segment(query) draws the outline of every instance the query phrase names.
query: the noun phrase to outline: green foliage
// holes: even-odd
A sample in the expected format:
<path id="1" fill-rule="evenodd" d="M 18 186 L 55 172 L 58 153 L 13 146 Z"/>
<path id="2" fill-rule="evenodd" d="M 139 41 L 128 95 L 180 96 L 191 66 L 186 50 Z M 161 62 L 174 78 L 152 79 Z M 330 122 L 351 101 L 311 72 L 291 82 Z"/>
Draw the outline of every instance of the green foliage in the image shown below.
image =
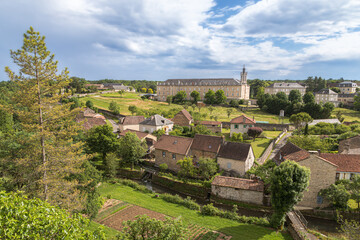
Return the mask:
<path id="1" fill-rule="evenodd" d="M 69 102 L 73 102 L 72 103 L 70 106 L 70 110 L 74 110 L 74 109 L 82 107 L 81 106 L 81 101 L 80 103 L 79 98 L 75 97 L 73 97 L 69 99 Z"/>
<path id="2" fill-rule="evenodd" d="M 13 130 L 13 126 L 14 124 L 13 119 L 13 115 L 2 109 L 0 109 L 0 132 L 7 133 L 11 133 Z"/>
<path id="3" fill-rule="evenodd" d="M 201 176 L 206 179 L 209 179 L 217 173 L 218 169 L 218 163 L 217 165 L 216 159 L 206 158 L 200 158 L 198 162 L 198 168 L 200 176 Z"/>
<path id="4" fill-rule="evenodd" d="M 243 134 L 239 132 L 240 133 L 233 133 L 230 139 L 230 141 L 235 142 L 243 142 Z"/>
<path id="5" fill-rule="evenodd" d="M 103 125 L 90 129 L 90 130 L 87 135 L 86 140 L 86 144 L 87 152 L 90 153 L 98 153 L 102 154 L 103 160 L 104 161 L 105 161 L 106 155 L 111 152 L 115 152 L 119 146 L 119 142 L 116 136 L 113 132 L 113 128 L 111 126 L 107 125 Z"/>
<path id="6" fill-rule="evenodd" d="M 315 101 L 315 97 L 313 93 L 309 91 L 310 92 L 305 93 L 305 95 L 303 97 L 303 102 L 306 104 L 310 103 L 314 103 Z"/>
<path id="7" fill-rule="evenodd" d="M 167 95 L 166 102 L 170 105 L 173 101 L 173 96 L 169 95 L 168 97 Z"/>
<path id="8" fill-rule="evenodd" d="M 303 196 L 303 191 L 308 187 L 309 183 L 310 174 L 310 170 L 292 161 L 286 161 L 278 165 L 280 166 L 275 167 L 270 179 L 271 185 L 271 202 L 274 209 L 274 213 L 271 219 L 271 225 L 275 228 L 282 228 L 285 220 L 285 214 L 293 209 L 293 206 L 301 200 Z"/>
<path id="9" fill-rule="evenodd" d="M 69 84 L 70 87 L 75 89 L 75 92 L 78 93 L 84 93 L 85 91 L 84 92 L 85 88 L 85 84 L 88 82 L 83 78 L 75 77 L 71 77 L 71 82 Z"/>
<path id="10" fill-rule="evenodd" d="M 109 106 L 109 110 L 113 112 L 115 114 L 119 114 L 120 112 L 120 107 L 116 101 L 111 101 Z"/>
<path id="11" fill-rule="evenodd" d="M 299 90 L 291 90 L 288 99 L 289 97 L 289 101 L 292 101 L 290 102 L 295 103 L 302 102 L 302 98 L 301 94 Z"/>
<path id="12" fill-rule="evenodd" d="M 250 127 L 248 130 L 247 134 L 248 136 L 253 138 L 255 142 L 256 137 L 260 136 L 263 131 L 261 128 L 257 127 Z"/>
<path id="13" fill-rule="evenodd" d="M 166 134 L 165 133 L 165 130 L 161 129 L 159 129 L 155 131 L 151 134 L 157 137 L 158 140 L 162 135 Z"/>
<path id="14" fill-rule="evenodd" d="M 200 209 L 200 205 L 198 204 L 188 196 L 188 197 L 184 199 L 180 197 L 180 196 L 176 194 L 177 195 L 173 195 L 166 193 L 160 195 L 162 199 L 168 202 L 169 202 L 181 205 L 186 207 L 192 210 L 196 210 L 199 211 Z"/>
<path id="15" fill-rule="evenodd" d="M 173 102 L 179 104 L 185 103 L 183 102 L 187 99 L 186 98 L 187 95 L 185 91 L 179 91 L 173 98 Z"/>
<path id="16" fill-rule="evenodd" d="M 223 90 L 217 90 L 215 94 L 215 103 L 218 104 L 222 104 L 226 102 L 226 98 L 225 94 Z"/>
<path id="17" fill-rule="evenodd" d="M 355 200 L 358 205 L 358 209 L 360 209 L 360 175 L 355 175 L 351 180 L 348 185 L 347 187 L 349 190 L 351 195 L 351 199 Z"/>
<path id="18" fill-rule="evenodd" d="M 152 219 L 144 214 L 143 216 L 137 216 L 137 219 L 133 221 L 127 221 L 123 223 L 124 227 L 123 231 L 118 239 L 125 240 L 142 240 L 146 239 L 161 240 L 170 240 L 174 239 L 181 240 L 185 240 L 187 231 L 186 225 L 184 224 L 180 218 L 173 219 L 167 216 L 165 221 L 154 219 L 156 218 Z"/>
<path id="19" fill-rule="evenodd" d="M 133 116 L 138 110 L 138 108 L 134 105 L 130 105 L 128 108 L 128 109 L 131 113 Z"/>
<path id="20" fill-rule="evenodd" d="M 339 215 L 338 214 L 337 219 L 338 222 L 341 226 L 341 231 L 345 234 L 346 238 L 347 239 L 351 240 L 355 240 L 360 239 L 360 224 L 358 221 L 354 220 L 348 220 L 343 218 L 343 216 Z"/>
<path id="21" fill-rule="evenodd" d="M 153 94 L 154 93 L 152 89 L 150 88 L 148 88 L 147 93 Z"/>
<path id="22" fill-rule="evenodd" d="M 229 108 L 226 110 L 228 118 L 230 118 L 230 116 L 233 111 L 233 109 L 231 108 Z"/>
<path id="23" fill-rule="evenodd" d="M 350 198 L 350 194 L 346 188 L 343 184 L 331 184 L 329 188 L 321 190 L 320 193 L 320 195 L 326 197 L 331 203 L 335 208 L 346 209 L 347 209 L 348 205 L 347 206 L 348 201 Z"/>
<path id="24" fill-rule="evenodd" d="M 85 218 L 79 215 L 75 214 L 70 217 L 68 212 L 52 206 L 48 203 L 35 198 L 33 199 L 28 199 L 20 193 L 10 193 L 0 192 L 0 238 L 3 239 L 85 239 L 105 239 L 105 235 L 101 229 L 92 232 L 88 230 L 85 230 L 88 222 Z"/>
<path id="25" fill-rule="evenodd" d="M 91 109 L 95 106 L 94 105 L 92 101 L 90 100 L 86 101 L 86 105 L 85 103 L 86 107 L 87 107 Z"/>
<path id="26" fill-rule="evenodd" d="M 159 167 L 160 171 L 164 172 L 168 169 L 168 165 L 165 163 L 163 163 L 159 165 Z"/>
<path id="27" fill-rule="evenodd" d="M 230 106 L 234 108 L 238 108 L 239 106 L 239 102 L 233 99 L 231 99 L 229 103 Z"/>
<path id="28" fill-rule="evenodd" d="M 110 179 L 115 177 L 116 176 L 116 172 L 118 164 L 118 159 L 116 153 L 112 152 L 108 154 L 107 154 L 104 160 L 104 175 L 106 178 L 110 178 Z"/>
<path id="29" fill-rule="evenodd" d="M 327 152 L 332 151 L 338 147 L 338 144 L 335 138 L 334 140 L 336 141 L 330 141 L 333 139 L 327 138 L 322 139 L 318 136 L 293 136 L 289 138 L 289 141 L 302 149 L 315 151 L 320 150 L 323 152 Z"/>
<path id="30" fill-rule="evenodd" d="M 354 97 L 354 107 L 356 110 L 360 110 L 360 95 L 358 94 L 357 93 Z"/>
<path id="31" fill-rule="evenodd" d="M 118 152 L 124 161 L 131 164 L 131 169 L 133 169 L 134 165 L 139 163 L 141 156 L 142 158 L 145 154 L 147 149 L 146 143 L 141 141 L 136 135 L 136 134 L 131 132 L 127 132 L 124 137 L 120 138 L 119 150 Z"/>
<path id="32" fill-rule="evenodd" d="M 265 186 L 269 185 L 271 180 L 271 175 L 273 171 L 276 166 L 275 162 L 273 160 L 269 160 L 264 163 L 264 164 L 256 166 L 254 166 L 249 170 L 249 174 L 253 174 L 260 178 L 264 183 Z"/>
<path id="33" fill-rule="evenodd" d="M 216 102 L 216 98 L 215 94 L 213 90 L 209 89 L 207 93 L 205 94 L 204 98 L 204 102 L 207 104 L 214 104 Z"/>
<path id="34" fill-rule="evenodd" d="M 147 186 L 141 185 L 131 180 L 127 179 L 119 179 L 117 180 L 116 181 L 116 182 L 122 185 L 128 186 L 138 191 L 145 193 L 151 193 L 153 192 L 146 187 Z"/>
<path id="35" fill-rule="evenodd" d="M 197 103 L 200 99 L 200 93 L 194 90 L 195 91 L 191 92 L 190 96 L 193 98 L 193 103 Z"/>
<path id="36" fill-rule="evenodd" d="M 303 112 L 300 113 L 291 115 L 289 121 L 294 124 L 297 129 L 301 128 L 307 124 L 308 123 L 312 121 L 312 120 L 311 116 L 307 113 Z"/>
<path id="37" fill-rule="evenodd" d="M 196 169 L 194 166 L 193 162 L 193 158 L 191 157 L 186 157 L 183 159 L 178 161 L 177 164 L 178 165 L 180 166 L 180 171 L 178 172 L 179 176 L 187 178 L 188 177 L 195 177 L 196 173 Z"/>

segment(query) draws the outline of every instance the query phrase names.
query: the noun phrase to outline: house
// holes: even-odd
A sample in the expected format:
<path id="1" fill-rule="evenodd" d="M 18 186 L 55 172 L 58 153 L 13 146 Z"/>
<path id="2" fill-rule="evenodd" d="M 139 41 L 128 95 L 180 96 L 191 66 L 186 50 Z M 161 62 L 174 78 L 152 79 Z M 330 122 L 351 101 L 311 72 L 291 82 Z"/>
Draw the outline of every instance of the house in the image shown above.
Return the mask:
<path id="1" fill-rule="evenodd" d="M 297 162 L 299 165 L 307 167 L 310 171 L 310 180 L 307 192 L 305 190 L 303 198 L 298 204 L 298 206 L 309 207 L 313 208 L 320 207 L 325 207 L 329 205 L 329 202 L 319 195 L 320 190 L 327 188 L 336 181 L 336 174 L 338 166 L 332 162 L 329 161 L 320 156 L 316 151 L 311 153 L 307 151 L 300 148 L 292 143 L 288 142 L 278 152 L 273 160 L 279 165 L 282 161 L 289 160 Z"/>
<path id="2" fill-rule="evenodd" d="M 287 95 L 289 95 L 292 90 L 299 90 L 302 96 L 306 93 L 306 87 L 294 82 L 289 83 L 283 82 L 276 82 L 278 83 L 274 83 L 267 87 L 265 87 L 265 94 L 276 94 L 279 92 L 283 92 Z"/>
<path id="3" fill-rule="evenodd" d="M 354 106 L 354 100 L 355 102 L 354 98 L 356 95 L 356 93 L 351 93 L 349 94 L 345 93 L 341 93 L 339 94 L 338 95 L 338 101 L 342 103 L 343 105 L 348 106 L 352 106 L 350 107 Z"/>
<path id="4" fill-rule="evenodd" d="M 338 154 L 324 153 L 320 153 L 319 156 L 324 159 L 338 166 L 336 170 L 336 174 L 335 178 L 336 180 L 347 179 L 351 179 L 355 175 L 360 175 L 360 155 L 352 154 Z"/>
<path id="5" fill-rule="evenodd" d="M 222 136 L 214 136 L 198 134 L 195 134 L 191 147 L 191 154 L 193 157 L 195 162 L 199 160 L 197 159 L 204 158 L 211 158 L 215 159 L 219 151 L 221 146 L 224 141 Z"/>
<path id="6" fill-rule="evenodd" d="M 193 139 L 191 138 L 182 137 L 169 135 L 162 135 L 154 145 L 155 165 L 158 166 L 162 164 L 167 164 L 169 170 L 175 171 L 179 171 L 180 169 L 179 165 L 176 164 L 178 161 L 190 155 L 190 149 Z"/>
<path id="7" fill-rule="evenodd" d="M 253 150 L 251 144 L 234 142 L 225 142 L 221 147 L 217 157 L 217 161 L 220 169 L 225 171 L 234 172 L 239 176 L 244 176 L 247 171 L 253 166 L 255 158 Z"/>
<path id="8" fill-rule="evenodd" d="M 356 93 L 356 91 L 357 87 L 358 87 L 356 83 L 350 82 L 342 82 L 340 83 L 339 84 L 340 92 L 343 94 L 351 94 Z"/>
<path id="9" fill-rule="evenodd" d="M 108 89 L 102 84 L 85 84 L 84 87 L 87 88 L 94 88 L 98 90 L 103 90 Z"/>
<path id="10" fill-rule="evenodd" d="M 196 91 L 200 93 L 200 100 L 204 100 L 204 96 L 209 90 L 213 90 L 215 92 L 219 90 L 223 90 L 227 99 L 249 99 L 250 95 L 250 85 L 247 84 L 247 73 L 244 66 L 242 71 L 240 75 L 240 79 L 229 78 L 195 79 L 169 79 L 164 82 L 157 82 L 157 99 L 160 101 L 166 101 L 168 96 L 174 96 L 180 91 L 186 91 L 186 100 L 191 100 L 190 92 Z"/>
<path id="11" fill-rule="evenodd" d="M 312 126 L 313 126 L 319 123 L 324 123 L 337 124 L 341 124 L 341 123 L 338 119 L 334 118 L 335 119 L 315 119 L 307 125 Z"/>
<path id="12" fill-rule="evenodd" d="M 324 88 L 319 91 L 315 93 L 315 100 L 317 104 L 331 102 L 329 103 L 333 103 L 336 108 L 339 104 L 338 99 L 338 94 L 335 92 L 329 89 Z"/>
<path id="13" fill-rule="evenodd" d="M 184 126 L 190 126 L 192 124 L 193 120 L 193 119 L 190 113 L 185 109 L 183 109 L 175 115 L 172 119 L 175 125 Z"/>
<path id="14" fill-rule="evenodd" d="M 171 131 L 172 131 L 174 123 L 170 120 L 163 117 L 157 114 L 155 115 L 150 117 L 139 123 L 139 130 L 143 132 L 146 132 L 153 133 L 154 131 L 161 130 L 161 129 L 165 131 L 167 133 L 166 134 Z"/>
<path id="15" fill-rule="evenodd" d="M 250 118 L 245 115 L 241 115 L 241 116 L 235 118 L 230 121 L 230 137 L 231 137 L 233 133 L 247 133 L 249 128 L 255 126 L 256 122 L 255 120 Z"/>
<path id="16" fill-rule="evenodd" d="M 130 132 L 136 134 L 136 135 L 141 141 L 145 141 L 148 147 L 148 152 L 151 152 L 154 148 L 154 144 L 156 143 L 157 139 L 157 137 L 151 134 L 144 132 L 142 132 L 130 129 L 126 129 L 128 130 L 123 131 L 120 133 L 119 134 L 120 138 L 126 135 L 126 133 Z"/>
<path id="17" fill-rule="evenodd" d="M 263 203 L 263 196 L 264 186 L 263 182 L 254 180 L 238 178 L 229 177 L 221 176 L 216 176 L 211 184 L 211 188 L 212 194 L 216 196 L 221 198 L 233 200 L 243 202 L 260 205 L 264 204 Z"/>
<path id="18" fill-rule="evenodd" d="M 102 115 L 97 113 L 93 110 L 89 108 L 85 108 L 84 110 L 79 112 L 79 113 L 76 117 L 76 122 L 82 122 L 84 130 L 86 131 L 91 129 L 92 128 L 97 126 L 106 125 L 106 118 Z"/>
<path id="19" fill-rule="evenodd" d="M 215 133 L 221 133 L 222 129 L 222 122 L 218 121 L 200 121 L 200 123 L 198 124 L 206 126 L 209 130 Z"/>
<path id="20" fill-rule="evenodd" d="M 126 116 L 119 119 L 119 127 L 121 132 L 126 130 L 129 129 L 139 131 L 140 129 L 139 124 L 145 120 L 145 117 L 143 116 Z"/>
<path id="21" fill-rule="evenodd" d="M 124 84 L 120 83 L 105 83 L 103 84 L 106 88 L 111 89 L 117 91 L 123 90 L 127 92 L 134 92 L 136 91 L 135 88 L 134 88 L 130 86 L 125 86 Z"/>
<path id="22" fill-rule="evenodd" d="M 360 135 L 359 135 L 346 139 L 340 141 L 339 144 L 338 152 L 341 154 L 359 154 L 360 156 Z"/>

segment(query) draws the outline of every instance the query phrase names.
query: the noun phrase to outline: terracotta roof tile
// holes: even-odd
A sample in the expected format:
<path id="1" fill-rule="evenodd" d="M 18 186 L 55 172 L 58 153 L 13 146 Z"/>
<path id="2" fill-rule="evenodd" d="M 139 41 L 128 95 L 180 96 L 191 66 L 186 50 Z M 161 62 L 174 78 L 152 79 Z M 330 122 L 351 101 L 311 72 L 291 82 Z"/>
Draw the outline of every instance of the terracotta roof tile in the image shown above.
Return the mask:
<path id="1" fill-rule="evenodd" d="M 125 133 L 131 132 L 136 134 L 139 139 L 142 139 L 148 136 L 148 135 L 152 135 L 151 134 L 144 132 L 137 131 L 135 130 L 128 129 L 124 131 L 119 134 L 120 136 L 124 136 L 127 134 Z"/>
<path id="2" fill-rule="evenodd" d="M 100 118 L 78 118 L 77 117 L 76 122 L 83 122 L 83 124 L 84 130 L 88 130 L 96 126 L 106 125 L 106 121 L 104 119 Z"/>
<path id="3" fill-rule="evenodd" d="M 221 145 L 222 145 L 223 141 L 223 138 L 220 136 L 214 136 L 198 134 L 195 134 L 193 142 L 191 148 L 193 150 L 198 150 L 208 152 L 218 153 Z"/>
<path id="4" fill-rule="evenodd" d="M 145 120 L 145 117 L 143 116 L 126 116 L 120 119 L 120 124 L 127 125 L 136 125 Z"/>
<path id="5" fill-rule="evenodd" d="M 185 109 L 182 110 L 175 115 L 180 114 L 184 115 L 190 122 L 192 119 L 192 117 L 190 113 Z"/>
<path id="6" fill-rule="evenodd" d="M 176 136 L 168 135 L 162 135 L 155 145 L 154 146 L 155 149 L 165 150 L 174 153 L 182 154 L 183 155 L 187 155 L 188 152 L 193 141 L 193 139 L 192 138 L 188 138 Z"/>
<path id="7" fill-rule="evenodd" d="M 263 192 L 264 188 L 264 184 L 260 181 L 256 181 L 248 179 L 237 178 L 221 176 L 216 176 L 213 181 L 211 185 L 217 186 L 235 188 L 246 190 L 250 190 L 254 191 Z"/>
<path id="8" fill-rule="evenodd" d="M 287 142 L 278 152 L 275 156 L 274 159 L 277 164 L 279 164 L 283 161 L 285 160 L 289 160 L 298 161 L 303 160 L 309 157 L 310 155 L 310 153 L 308 151 L 304 150 L 293 144 L 291 142 Z"/>
<path id="9" fill-rule="evenodd" d="M 241 116 L 235 118 L 230 121 L 230 123 L 238 123 L 242 124 L 240 123 L 251 124 L 255 124 L 256 122 L 256 121 L 250 118 L 245 115 L 241 115 Z"/>
<path id="10" fill-rule="evenodd" d="M 218 125 L 223 124 L 219 121 L 201 121 L 200 124 L 205 125 Z"/>
<path id="11" fill-rule="evenodd" d="M 350 154 L 337 154 L 325 153 L 321 153 L 319 156 L 324 159 L 338 166 L 337 171 L 342 172 L 353 172 L 360 173 L 360 155 Z"/>
<path id="12" fill-rule="evenodd" d="M 219 152 L 218 157 L 237 160 L 242 161 L 246 161 L 247 157 L 248 157 L 249 151 L 252 151 L 251 144 L 234 142 L 225 142 L 221 147 Z"/>

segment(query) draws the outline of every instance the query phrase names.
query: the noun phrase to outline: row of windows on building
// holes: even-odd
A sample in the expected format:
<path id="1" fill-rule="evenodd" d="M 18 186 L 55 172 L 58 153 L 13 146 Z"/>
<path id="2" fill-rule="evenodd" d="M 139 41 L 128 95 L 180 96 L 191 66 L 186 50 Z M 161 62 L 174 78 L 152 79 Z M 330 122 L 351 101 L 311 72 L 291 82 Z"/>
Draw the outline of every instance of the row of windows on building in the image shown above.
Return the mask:
<path id="1" fill-rule="evenodd" d="M 239 124 L 234 124 L 234 129 L 239 129 L 240 124 L 239 126 Z M 243 125 L 243 128 L 252 127 L 252 125 Z"/>
<path id="2" fill-rule="evenodd" d="M 172 159 L 176 160 L 176 154 L 174 153 L 172 153 Z M 165 157 L 166 157 L 166 152 L 164 151 L 162 151 L 162 156 Z"/>

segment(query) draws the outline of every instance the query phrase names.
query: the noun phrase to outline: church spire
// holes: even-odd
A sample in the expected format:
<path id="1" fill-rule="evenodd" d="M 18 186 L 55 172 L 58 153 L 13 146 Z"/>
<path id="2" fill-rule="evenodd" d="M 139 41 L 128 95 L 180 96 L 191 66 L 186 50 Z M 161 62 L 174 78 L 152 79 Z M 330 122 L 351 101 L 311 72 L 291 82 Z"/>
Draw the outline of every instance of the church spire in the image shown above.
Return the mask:
<path id="1" fill-rule="evenodd" d="M 245 63 L 243 66 L 243 71 L 241 73 L 241 83 L 243 84 L 247 84 L 247 73 L 245 69 Z"/>

